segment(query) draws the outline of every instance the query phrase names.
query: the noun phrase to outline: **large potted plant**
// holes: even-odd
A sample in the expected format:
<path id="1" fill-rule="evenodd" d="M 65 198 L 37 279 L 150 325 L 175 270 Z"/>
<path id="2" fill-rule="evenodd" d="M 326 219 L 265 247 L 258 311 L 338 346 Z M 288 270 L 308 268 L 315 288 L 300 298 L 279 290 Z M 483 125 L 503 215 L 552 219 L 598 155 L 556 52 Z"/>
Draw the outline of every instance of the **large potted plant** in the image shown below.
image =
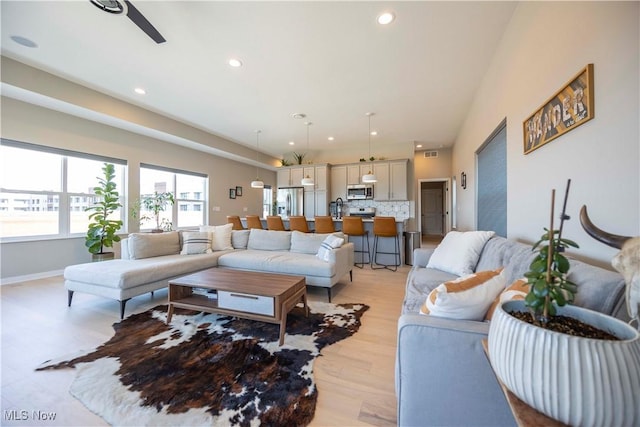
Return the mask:
<path id="1" fill-rule="evenodd" d="M 146 221 L 151 219 L 155 220 L 156 228 L 151 230 L 153 232 L 157 232 L 170 231 L 172 228 L 172 223 L 165 219 L 161 219 L 161 212 L 164 212 L 167 208 L 175 203 L 175 199 L 173 193 L 169 192 L 162 192 L 158 193 L 157 191 L 150 195 L 144 195 L 136 204 L 132 211 L 132 216 L 140 220 L 141 224 Z"/>
<path id="2" fill-rule="evenodd" d="M 114 242 L 119 242 L 120 238 L 116 233 L 123 226 L 123 221 L 109 218 L 114 212 L 122 206 L 119 202 L 119 194 L 116 190 L 115 175 L 115 168 L 113 164 L 105 163 L 102 169 L 104 177 L 97 177 L 99 184 L 93 190 L 96 197 L 93 205 L 85 208 L 85 211 L 92 212 L 89 216 L 89 222 L 87 234 L 85 240 L 85 244 L 92 256 L 93 261 L 100 261 L 113 258 L 115 254 L 111 251 L 105 251 L 105 248 L 112 248 Z"/>
<path id="3" fill-rule="evenodd" d="M 553 200 L 556 192 L 552 192 L 551 224 L 541 239 L 532 248 L 538 252 L 526 274 L 530 289 L 524 301 L 509 301 L 499 305 L 491 322 L 488 341 L 490 360 L 496 374 L 506 387 L 527 404 L 550 417 L 569 425 L 592 426 L 630 426 L 640 424 L 640 406 L 637 401 L 640 394 L 640 334 L 629 325 L 611 316 L 570 304 L 578 287 L 567 279 L 570 267 L 569 261 L 562 253 L 566 247 L 578 247 L 575 242 L 562 238 L 562 225 L 567 216 L 562 212 L 560 229 L 553 229 Z"/>

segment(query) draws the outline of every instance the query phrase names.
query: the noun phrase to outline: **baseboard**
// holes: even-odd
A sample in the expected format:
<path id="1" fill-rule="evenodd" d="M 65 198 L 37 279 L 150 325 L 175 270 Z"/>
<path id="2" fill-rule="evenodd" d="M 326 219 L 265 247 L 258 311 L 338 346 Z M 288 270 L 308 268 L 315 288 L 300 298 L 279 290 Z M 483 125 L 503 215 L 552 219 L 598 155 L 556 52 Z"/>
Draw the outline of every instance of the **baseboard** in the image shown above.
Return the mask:
<path id="1" fill-rule="evenodd" d="M 20 276 L 9 277 L 0 279 L 0 286 L 5 285 L 13 284 L 28 281 L 35 280 L 57 276 L 62 275 L 65 270 L 58 270 L 54 271 L 44 272 L 39 273 Z"/>

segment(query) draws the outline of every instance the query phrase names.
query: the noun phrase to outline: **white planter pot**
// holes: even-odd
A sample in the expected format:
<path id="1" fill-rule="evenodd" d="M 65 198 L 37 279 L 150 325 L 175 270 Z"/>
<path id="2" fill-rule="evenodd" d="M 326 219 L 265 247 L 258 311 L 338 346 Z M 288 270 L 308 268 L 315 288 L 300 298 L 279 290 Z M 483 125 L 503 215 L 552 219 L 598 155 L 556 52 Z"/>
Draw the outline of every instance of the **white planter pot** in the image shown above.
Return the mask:
<path id="1" fill-rule="evenodd" d="M 623 340 L 619 341 L 598 340 L 576 337 L 546 330 L 517 319 L 506 312 L 527 310 L 523 301 L 510 301 L 502 304 L 497 308 L 490 326 L 488 341 L 490 360 L 498 378 L 518 397 L 532 407 L 552 418 L 572 426 L 640 426 L 640 333 L 629 325 L 610 316 L 575 306 L 566 306 L 559 309 L 557 313 L 575 318 L 609 332 Z"/>

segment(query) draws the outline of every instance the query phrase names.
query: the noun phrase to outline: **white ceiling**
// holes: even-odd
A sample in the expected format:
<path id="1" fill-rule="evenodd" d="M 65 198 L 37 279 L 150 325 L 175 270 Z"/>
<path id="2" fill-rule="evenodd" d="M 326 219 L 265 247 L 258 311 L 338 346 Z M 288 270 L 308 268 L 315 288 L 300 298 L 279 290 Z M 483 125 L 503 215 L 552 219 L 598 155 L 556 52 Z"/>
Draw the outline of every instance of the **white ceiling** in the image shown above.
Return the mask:
<path id="1" fill-rule="evenodd" d="M 326 2 L 268 2 L 164 1 L 131 1 L 168 41 L 158 45 L 125 16 L 102 12 L 87 0 L 65 1 L 1 1 L 1 46 L 3 55 L 239 143 L 255 148 L 255 129 L 261 129 L 260 150 L 279 158 L 286 152 L 307 149 L 305 120 L 313 122 L 310 132 L 310 150 L 336 150 L 352 145 L 367 147 L 368 136 L 366 112 L 375 112 L 371 127 L 379 132 L 371 144 L 423 143 L 425 149 L 452 145 L 515 6 L 515 2 Z M 376 15 L 388 10 L 395 12 L 396 20 L 386 27 L 376 23 Z M 29 49 L 13 41 L 10 36 L 26 37 L 39 45 Z M 234 69 L 226 63 L 231 56 L 243 60 L 243 67 Z M 291 117 L 292 113 L 305 113 L 308 117 L 302 121 Z M 142 86 L 148 93 L 141 97 L 132 90 Z"/>

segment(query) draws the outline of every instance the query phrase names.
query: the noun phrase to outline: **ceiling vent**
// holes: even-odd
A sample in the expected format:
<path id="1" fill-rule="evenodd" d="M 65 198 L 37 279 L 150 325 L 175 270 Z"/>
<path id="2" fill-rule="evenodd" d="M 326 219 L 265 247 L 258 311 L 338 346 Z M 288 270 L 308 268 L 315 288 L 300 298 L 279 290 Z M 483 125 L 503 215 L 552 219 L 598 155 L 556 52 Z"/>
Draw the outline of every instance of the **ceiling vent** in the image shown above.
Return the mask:
<path id="1" fill-rule="evenodd" d="M 434 151 L 424 151 L 424 157 L 427 158 L 434 158 L 438 157 L 438 151 L 436 150 Z"/>

